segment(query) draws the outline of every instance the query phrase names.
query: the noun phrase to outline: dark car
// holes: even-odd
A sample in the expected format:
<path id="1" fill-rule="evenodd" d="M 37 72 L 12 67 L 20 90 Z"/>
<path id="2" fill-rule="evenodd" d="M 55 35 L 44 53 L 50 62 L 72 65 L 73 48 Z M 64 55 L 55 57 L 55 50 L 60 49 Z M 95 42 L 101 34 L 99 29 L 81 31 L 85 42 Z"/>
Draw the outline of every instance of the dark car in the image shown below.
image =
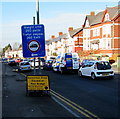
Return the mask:
<path id="1" fill-rule="evenodd" d="M 37 44 L 33 44 L 29 47 L 31 48 L 35 48 L 39 46 Z"/>
<path id="2" fill-rule="evenodd" d="M 43 66 L 44 69 L 52 69 L 52 65 L 54 60 L 46 60 Z"/>
<path id="3" fill-rule="evenodd" d="M 16 64 L 15 60 L 9 60 L 8 65 L 12 66 L 16 66 Z"/>

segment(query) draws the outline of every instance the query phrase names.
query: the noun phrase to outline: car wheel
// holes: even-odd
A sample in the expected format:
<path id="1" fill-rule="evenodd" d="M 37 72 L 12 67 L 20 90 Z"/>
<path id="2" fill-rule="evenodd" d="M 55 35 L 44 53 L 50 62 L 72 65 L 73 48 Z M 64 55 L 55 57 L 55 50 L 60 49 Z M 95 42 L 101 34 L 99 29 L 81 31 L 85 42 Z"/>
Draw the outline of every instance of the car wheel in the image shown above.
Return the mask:
<path id="1" fill-rule="evenodd" d="M 92 73 L 91 76 L 92 79 L 96 79 L 96 77 L 94 73 Z"/>
<path id="2" fill-rule="evenodd" d="M 82 77 L 82 72 L 80 71 L 78 71 L 78 76 Z"/>

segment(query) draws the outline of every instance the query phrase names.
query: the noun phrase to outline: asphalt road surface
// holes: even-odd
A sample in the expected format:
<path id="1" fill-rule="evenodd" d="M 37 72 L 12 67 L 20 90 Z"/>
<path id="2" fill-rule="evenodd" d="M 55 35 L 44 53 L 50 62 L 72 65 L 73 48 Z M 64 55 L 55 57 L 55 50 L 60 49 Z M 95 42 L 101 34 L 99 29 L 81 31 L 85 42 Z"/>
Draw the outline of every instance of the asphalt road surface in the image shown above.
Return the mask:
<path id="1" fill-rule="evenodd" d="M 20 73 L 11 71 L 17 67 L 11 67 L 6 64 L 3 64 L 3 90 L 2 113 L 2 117 L 59 117 L 64 118 L 62 117 L 71 118 L 76 117 L 83 118 L 87 117 L 92 119 L 97 118 L 108 118 L 117 119 L 120 117 L 119 112 L 119 74 L 115 74 L 115 75 L 114 79 L 101 79 L 93 80 L 87 77 L 83 77 L 81 78 L 76 74 L 70 73 L 62 75 L 60 73 L 56 73 L 50 70 L 42 70 L 42 74 L 45 75 L 49 75 L 51 91 L 50 90 L 51 97 L 47 96 L 26 96 L 26 84 L 25 75 L 32 74 L 33 74 L 33 71 L 29 72 L 24 72 Z"/>

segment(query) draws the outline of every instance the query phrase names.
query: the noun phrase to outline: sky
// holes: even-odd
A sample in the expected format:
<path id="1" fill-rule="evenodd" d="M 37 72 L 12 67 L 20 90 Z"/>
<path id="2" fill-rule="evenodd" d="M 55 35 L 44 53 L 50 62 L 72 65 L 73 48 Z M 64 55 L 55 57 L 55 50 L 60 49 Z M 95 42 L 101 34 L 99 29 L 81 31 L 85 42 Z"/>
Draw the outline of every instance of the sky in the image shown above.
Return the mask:
<path id="1" fill-rule="evenodd" d="M 64 3 L 63 0 L 39 0 L 39 4 L 40 24 L 44 24 L 45 28 L 45 38 L 46 40 L 51 38 L 52 35 L 55 35 L 55 37 L 58 37 L 58 33 L 60 32 L 67 33 L 69 27 L 73 27 L 74 29 L 82 27 L 83 23 L 84 25 L 85 16 L 89 14 L 90 14 L 91 11 L 95 11 L 95 13 L 105 10 L 106 7 L 113 7 L 118 5 L 118 0 L 106 0 L 108 1 L 103 0 L 97 1 L 98 2 L 87 0 L 82 1 L 80 0 L 64 0 Z M 2 48 L 9 44 L 9 43 L 13 46 L 16 42 L 18 43 L 22 43 L 21 28 L 22 25 L 32 25 L 33 23 L 33 17 L 37 18 L 36 17 L 36 4 L 35 0 L 2 0 L 2 1 L 0 4 L 0 31 L 3 31 L 1 32 L 0 33 L 0 48 Z"/>

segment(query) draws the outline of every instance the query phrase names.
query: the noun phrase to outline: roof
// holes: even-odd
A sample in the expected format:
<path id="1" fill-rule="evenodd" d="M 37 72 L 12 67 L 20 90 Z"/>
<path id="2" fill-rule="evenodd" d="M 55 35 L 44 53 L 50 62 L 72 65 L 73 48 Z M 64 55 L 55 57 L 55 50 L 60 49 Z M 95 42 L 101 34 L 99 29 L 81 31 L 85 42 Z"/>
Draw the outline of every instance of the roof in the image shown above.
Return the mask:
<path id="1" fill-rule="evenodd" d="M 97 14 L 96 15 L 92 21 L 90 25 L 92 25 L 96 24 L 101 23 L 102 19 L 104 15 L 104 11 L 100 12 Z"/>
<path id="2" fill-rule="evenodd" d="M 61 39 L 65 39 L 68 38 L 68 34 L 65 33 L 65 34 L 59 36 L 53 39 L 50 39 L 46 41 L 46 44 L 51 44 L 49 43 L 60 41 Z"/>
<path id="3" fill-rule="evenodd" d="M 72 37 L 82 30 L 84 28 L 79 28 L 75 29 L 71 31 L 69 31 L 70 36 Z"/>
<path id="4" fill-rule="evenodd" d="M 90 25 L 94 25 L 102 22 L 102 20 L 107 10 L 110 16 L 110 20 L 113 20 L 120 12 L 120 4 L 119 6 L 113 7 L 107 7 L 106 10 L 100 12 L 94 16 L 88 15 L 86 17 L 88 20 Z"/>

